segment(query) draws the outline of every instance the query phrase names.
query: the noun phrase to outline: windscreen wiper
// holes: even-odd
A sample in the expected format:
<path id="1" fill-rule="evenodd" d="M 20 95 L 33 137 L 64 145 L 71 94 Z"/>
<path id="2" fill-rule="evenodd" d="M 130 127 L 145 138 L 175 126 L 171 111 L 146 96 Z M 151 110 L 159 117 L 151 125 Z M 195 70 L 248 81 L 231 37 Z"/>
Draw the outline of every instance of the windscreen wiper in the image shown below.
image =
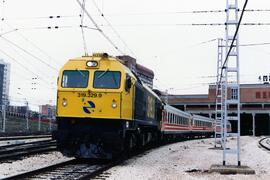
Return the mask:
<path id="1" fill-rule="evenodd" d="M 105 75 L 109 70 L 109 68 L 97 77 L 99 79 Z"/>

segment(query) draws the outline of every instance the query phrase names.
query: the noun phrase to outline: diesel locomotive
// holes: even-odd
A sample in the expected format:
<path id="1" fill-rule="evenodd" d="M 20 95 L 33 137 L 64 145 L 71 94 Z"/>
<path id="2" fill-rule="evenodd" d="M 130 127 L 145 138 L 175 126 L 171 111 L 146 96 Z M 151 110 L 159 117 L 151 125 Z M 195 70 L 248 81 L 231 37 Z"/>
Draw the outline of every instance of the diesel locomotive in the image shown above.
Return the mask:
<path id="1" fill-rule="evenodd" d="M 140 81 L 136 74 L 126 67 L 120 59 L 112 57 L 105 53 L 82 57 L 71 59 L 63 66 L 59 73 L 57 95 L 57 118 L 58 128 L 55 134 L 58 148 L 64 155 L 81 158 L 98 158 L 109 159 L 120 154 L 121 152 L 143 147 L 147 144 L 165 139 L 169 137 L 173 138 L 191 133 L 213 135 L 213 119 L 195 116 L 174 108 L 164 103 L 158 95 Z"/>

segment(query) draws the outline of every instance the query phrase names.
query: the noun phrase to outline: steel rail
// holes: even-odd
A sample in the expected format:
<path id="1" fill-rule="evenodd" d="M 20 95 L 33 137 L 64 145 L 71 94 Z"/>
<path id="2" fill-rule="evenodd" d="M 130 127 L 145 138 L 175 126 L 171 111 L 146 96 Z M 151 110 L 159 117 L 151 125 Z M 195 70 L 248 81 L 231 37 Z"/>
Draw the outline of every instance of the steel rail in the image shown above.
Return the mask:
<path id="1" fill-rule="evenodd" d="M 4 179 L 8 180 L 19 179 L 23 179 L 28 178 L 35 175 L 40 174 L 43 172 L 52 171 L 54 169 L 68 165 L 69 165 L 76 162 L 77 161 L 76 159 L 72 159 L 72 160 L 65 161 L 60 163 L 55 164 L 41 168 L 30 171 L 15 175 L 4 178 Z"/>
<path id="2" fill-rule="evenodd" d="M 17 147 L 21 147 L 29 145 L 41 144 L 55 142 L 57 141 L 49 139 L 48 140 L 36 141 L 28 142 L 16 143 L 12 144 L 0 145 L 0 152 L 3 148 L 4 149 L 10 148 L 15 147 L 13 148 Z"/>
<path id="3" fill-rule="evenodd" d="M 32 144 L 22 145 L 15 147 L 9 147 L 5 149 L 5 148 L 0 149 L 0 161 L 16 158 L 23 156 L 31 155 L 33 154 L 45 152 L 53 151 L 57 150 L 56 143 L 55 141 L 47 141 L 49 142 L 36 143 Z"/>
<path id="4" fill-rule="evenodd" d="M 264 137 L 266 138 L 262 138 L 259 142 L 259 145 L 265 149 L 269 151 L 270 151 L 270 145 L 268 146 L 263 144 L 263 141 L 267 139 L 270 139 L 270 137 Z"/>
<path id="5" fill-rule="evenodd" d="M 46 138 L 50 138 L 53 136 L 51 135 L 30 135 L 28 136 L 12 136 L 4 137 L 0 137 L 0 141 L 17 140 L 28 139 L 35 139 Z"/>
<path id="6" fill-rule="evenodd" d="M 74 159 L 48 166 L 31 171 L 11 176 L 4 178 L 8 180 L 13 179 L 87 179 L 95 177 L 101 174 L 105 171 L 116 165 L 115 163 L 107 163 L 103 164 L 97 163 L 86 163 L 77 159 Z"/>

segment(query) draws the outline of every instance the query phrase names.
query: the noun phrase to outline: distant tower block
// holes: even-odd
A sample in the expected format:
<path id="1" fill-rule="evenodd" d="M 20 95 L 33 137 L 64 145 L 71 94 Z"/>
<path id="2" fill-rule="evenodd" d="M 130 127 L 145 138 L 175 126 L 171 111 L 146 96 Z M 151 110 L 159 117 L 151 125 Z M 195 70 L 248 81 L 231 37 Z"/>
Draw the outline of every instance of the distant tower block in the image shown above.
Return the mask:
<path id="1" fill-rule="evenodd" d="M 0 104 L 2 108 L 2 105 L 6 105 L 9 104 L 9 98 L 8 100 L 9 94 L 10 77 L 10 64 L 5 62 L 3 59 L 0 59 L 0 98 Z"/>

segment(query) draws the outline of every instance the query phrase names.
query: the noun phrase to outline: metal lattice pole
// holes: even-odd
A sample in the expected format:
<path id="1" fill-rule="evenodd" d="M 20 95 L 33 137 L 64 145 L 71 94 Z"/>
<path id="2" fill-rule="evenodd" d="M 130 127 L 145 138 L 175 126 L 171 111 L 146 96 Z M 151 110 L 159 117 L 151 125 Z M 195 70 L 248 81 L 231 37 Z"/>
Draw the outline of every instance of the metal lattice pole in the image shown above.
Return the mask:
<path id="1" fill-rule="evenodd" d="M 217 63 L 217 73 L 216 92 L 216 97 L 215 116 L 215 147 L 217 147 L 217 144 L 220 143 L 221 148 L 222 146 L 223 133 L 222 131 L 223 127 L 222 118 L 223 115 L 222 110 L 222 83 L 218 81 L 223 78 L 221 77 L 222 75 L 223 55 L 223 47 L 224 47 L 223 43 L 223 39 L 218 39 L 218 44 Z"/>
<path id="2" fill-rule="evenodd" d="M 2 106 L 2 132 L 6 132 L 6 107 L 4 103 Z"/>
<path id="3" fill-rule="evenodd" d="M 239 22 L 238 17 L 238 11 L 239 13 L 238 4 L 238 0 L 227 0 L 226 7 L 226 37 L 225 50 L 227 55 L 228 53 L 228 58 L 225 64 L 224 71 L 224 94 L 223 98 L 224 102 L 223 113 L 224 111 L 224 116 L 223 121 L 224 125 L 223 132 L 224 130 L 223 145 L 223 165 L 226 165 L 227 159 L 227 154 L 236 154 L 237 156 L 238 166 L 242 165 L 241 164 L 240 157 L 240 93 L 239 70 L 239 37 L 237 33 L 233 46 L 232 51 L 229 52 L 229 49 L 234 38 L 234 34 L 236 31 Z M 233 132 L 227 132 L 227 124 L 228 120 L 237 122 L 237 132 L 231 133 Z M 237 141 L 236 146 L 229 149 L 227 146 L 227 139 L 229 136 L 236 137 Z M 229 110 L 234 111 L 236 115 L 229 114 Z"/>

